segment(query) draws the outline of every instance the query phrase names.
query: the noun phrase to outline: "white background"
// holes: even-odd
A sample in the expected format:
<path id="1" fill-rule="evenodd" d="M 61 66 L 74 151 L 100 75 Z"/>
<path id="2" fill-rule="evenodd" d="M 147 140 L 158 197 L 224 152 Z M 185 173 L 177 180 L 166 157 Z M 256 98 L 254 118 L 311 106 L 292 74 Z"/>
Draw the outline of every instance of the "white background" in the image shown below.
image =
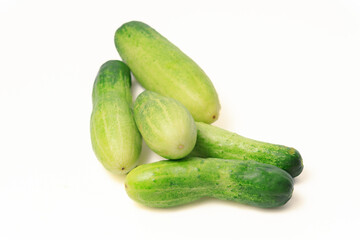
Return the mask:
<path id="1" fill-rule="evenodd" d="M 360 71 L 360 0 L 314 0 L 292 1 L 287 0 L 219 1 L 34 1 L 0 0 L 0 240 L 23 239 L 293 239 L 359 239 L 360 213 L 359 181 L 360 163 L 359 93 Z M 260 209 L 230 202 L 208 199 L 172 209 L 152 209 L 141 206 L 129 199 L 123 187 L 124 178 L 107 173 L 92 152 L 89 130 L 92 85 L 100 65 L 109 59 L 119 59 L 112 38 L 119 25 L 131 20 L 144 21 L 165 36 L 196 61 L 211 78 L 218 92 L 222 107 L 219 120 L 214 124 L 250 138 L 295 147 L 303 156 L 305 168 L 303 174 L 296 178 L 293 198 L 283 207 L 275 209 Z M 140 162 L 147 163 L 162 159 L 144 146 Z M 143 89 L 134 81 L 134 99 Z"/>

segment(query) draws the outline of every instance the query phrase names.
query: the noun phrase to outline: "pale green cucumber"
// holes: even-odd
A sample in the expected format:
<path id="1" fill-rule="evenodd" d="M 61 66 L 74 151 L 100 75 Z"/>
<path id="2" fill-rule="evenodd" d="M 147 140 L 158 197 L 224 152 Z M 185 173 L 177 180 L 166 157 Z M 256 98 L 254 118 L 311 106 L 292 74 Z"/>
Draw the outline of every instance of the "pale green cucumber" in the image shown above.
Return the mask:
<path id="1" fill-rule="evenodd" d="M 217 93 L 210 79 L 200 67 L 190 58 L 168 40 L 151 27 L 141 22 L 133 21 L 124 24 L 116 31 L 115 38 L 115 45 L 120 55 L 130 68 L 136 79 L 145 89 L 159 93 L 164 96 L 171 97 L 179 101 L 189 110 L 196 121 L 211 123 L 217 120 L 219 116 L 220 105 Z"/>
<path id="2" fill-rule="evenodd" d="M 92 98 L 93 98 L 93 107 L 90 124 L 92 146 L 96 156 L 106 169 L 116 174 L 125 174 L 137 165 L 139 156 L 141 151 L 142 139 L 135 122 L 132 110 L 132 100 L 130 88 L 131 84 L 130 71 L 126 64 L 120 61 L 114 60 L 106 62 L 102 65 L 94 82 Z"/>
<path id="3" fill-rule="evenodd" d="M 181 103 L 174 99 L 149 91 L 145 91 L 137 97 L 134 106 L 134 115 L 137 126 L 149 148 L 162 157 L 172 159 L 178 159 L 184 157 L 190 153 L 194 147 L 196 140 L 196 126 L 193 118 L 189 112 Z"/>

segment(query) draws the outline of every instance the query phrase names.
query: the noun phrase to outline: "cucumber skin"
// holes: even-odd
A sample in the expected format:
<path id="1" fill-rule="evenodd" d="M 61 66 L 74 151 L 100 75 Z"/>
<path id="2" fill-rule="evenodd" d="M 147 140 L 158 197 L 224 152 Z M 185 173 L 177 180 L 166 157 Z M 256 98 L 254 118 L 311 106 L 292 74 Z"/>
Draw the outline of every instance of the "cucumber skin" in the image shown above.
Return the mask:
<path id="1" fill-rule="evenodd" d="M 133 21 L 124 24 L 115 32 L 115 45 L 122 59 L 127 63 L 135 77 L 145 89 L 155 92 L 168 97 L 171 97 L 179 101 L 189 110 L 196 121 L 211 123 L 217 120 L 219 116 L 220 105 L 217 93 L 211 81 L 201 68 L 178 48 L 149 26 L 141 22 Z"/>
<path id="2" fill-rule="evenodd" d="M 252 160 L 276 166 L 288 172 L 293 177 L 298 176 L 302 171 L 304 166 L 301 155 L 296 149 L 281 145 L 278 145 L 249 139 L 232 132 L 210 125 L 204 123 L 196 122 L 197 130 L 197 142 L 191 156 L 231 159 L 248 160 Z"/>
<path id="3" fill-rule="evenodd" d="M 116 98 L 120 97 L 127 102 L 130 107 L 132 105 L 131 82 L 130 70 L 126 64 L 120 61 L 116 60 L 109 60 L 102 65 L 99 70 L 93 85 L 92 100 L 94 106 L 99 99 L 112 97 Z"/>
<path id="4" fill-rule="evenodd" d="M 154 92 L 148 91 L 144 91 L 136 98 L 134 105 L 134 115 L 137 126 L 143 138 L 149 147 L 149 148 L 162 157 L 170 159 L 177 159 L 182 158 L 189 154 L 193 149 L 195 145 L 197 132 L 195 122 L 189 111 L 179 102 L 177 100 L 167 97 L 162 96 Z"/>
<path id="5" fill-rule="evenodd" d="M 121 175 L 125 174 L 135 167 L 138 161 L 142 145 L 142 139 L 136 125 L 131 107 L 132 101 L 130 86 L 131 86 L 130 77 L 130 70 L 124 63 L 116 60 L 112 60 L 103 64 L 99 71 L 94 84 L 92 97 L 93 99 L 93 108 L 90 123 L 90 129 L 92 146 L 95 154 L 98 159 L 106 169 L 113 173 Z"/>
<path id="6" fill-rule="evenodd" d="M 283 206 L 292 196 L 294 182 L 291 176 L 283 170 L 274 166 L 253 161 L 229 160 L 213 158 L 203 158 L 191 157 L 186 159 L 176 160 L 166 160 L 139 166 L 132 170 L 127 176 L 125 180 L 125 188 L 129 196 L 135 201 L 147 206 L 162 208 L 172 207 L 188 203 L 204 197 L 212 197 L 224 200 L 229 200 L 245 204 L 263 208 L 269 208 Z"/>

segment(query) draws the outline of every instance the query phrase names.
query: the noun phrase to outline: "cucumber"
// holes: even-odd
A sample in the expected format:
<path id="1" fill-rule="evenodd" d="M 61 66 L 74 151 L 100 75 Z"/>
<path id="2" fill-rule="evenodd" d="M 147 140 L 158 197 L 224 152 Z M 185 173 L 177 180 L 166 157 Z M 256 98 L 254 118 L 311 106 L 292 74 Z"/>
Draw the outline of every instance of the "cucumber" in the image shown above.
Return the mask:
<path id="1" fill-rule="evenodd" d="M 144 23 L 136 21 L 132 21 L 124 24 L 115 32 L 115 45 L 122 59 L 127 63 L 135 77 L 145 89 L 173 98 L 179 101 L 189 110 L 196 121 L 211 123 L 218 119 L 219 115 L 220 105 L 217 93 L 210 79 L 198 65 L 178 48 L 152 28 Z"/>
<path id="2" fill-rule="evenodd" d="M 168 160 L 142 165 L 135 168 L 126 176 L 125 183 L 125 188 L 130 198 L 144 205 L 151 207 L 165 208 L 185 204 L 194 201 L 203 197 L 212 197 L 225 200 L 229 200 L 258 207 L 267 208 L 277 207 L 285 204 L 292 196 L 294 182 L 291 176 L 283 170 L 272 165 L 261 163 L 254 161 L 229 160 L 212 158 L 204 159 L 202 158 L 193 157 L 179 160 Z"/>
<path id="3" fill-rule="evenodd" d="M 131 85 L 130 71 L 126 64 L 120 61 L 112 60 L 103 64 L 100 69 L 94 83 L 92 96 L 93 106 L 90 123 L 91 140 L 93 149 L 96 156 L 106 169 L 116 174 L 125 174 L 136 166 L 141 151 L 142 139 L 135 123 L 131 107 L 132 103 L 132 98 L 130 89 Z"/>
<path id="4" fill-rule="evenodd" d="M 197 130 L 198 131 L 196 144 L 191 156 L 220 158 L 229 159 L 252 160 L 276 166 L 288 172 L 293 177 L 299 176 L 303 169 L 303 163 L 301 155 L 296 149 L 285 146 L 262 142 L 250 139 L 220 128 L 204 123 L 196 122 Z"/>
<path id="5" fill-rule="evenodd" d="M 165 158 L 174 159 L 183 158 L 191 152 L 195 145 L 197 132 L 195 122 L 193 118 L 189 112 L 181 103 L 174 99 L 149 91 L 143 91 L 137 98 L 134 105 L 134 115 L 137 126 L 149 148 L 159 155 Z"/>

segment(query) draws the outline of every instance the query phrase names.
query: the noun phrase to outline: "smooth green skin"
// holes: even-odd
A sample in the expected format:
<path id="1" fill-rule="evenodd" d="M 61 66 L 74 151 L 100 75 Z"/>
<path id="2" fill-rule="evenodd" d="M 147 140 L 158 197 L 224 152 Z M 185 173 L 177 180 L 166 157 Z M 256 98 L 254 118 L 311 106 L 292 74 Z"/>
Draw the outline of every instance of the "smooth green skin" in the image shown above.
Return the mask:
<path id="1" fill-rule="evenodd" d="M 147 206 L 152 207 L 164 208 L 176 206 L 188 203 L 204 197 L 212 197 L 225 200 L 229 200 L 263 208 L 268 208 L 277 207 L 285 204 L 292 196 L 294 182 L 291 176 L 283 170 L 272 165 L 260 163 L 255 161 L 228 160 L 213 158 L 202 158 L 192 157 L 187 159 L 177 160 L 167 160 L 139 166 L 132 170 L 127 176 L 125 182 L 125 187 L 128 195 L 135 201 Z"/>
<path id="2" fill-rule="evenodd" d="M 182 158 L 189 154 L 193 150 L 196 141 L 197 133 L 195 122 L 189 111 L 179 102 L 177 100 L 149 91 L 144 91 L 136 98 L 134 106 L 134 115 L 137 126 L 149 148 L 159 155 L 165 158 L 174 159 Z"/>
<path id="3" fill-rule="evenodd" d="M 296 149 L 281 145 L 278 145 L 249 139 L 232 132 L 204 123 L 196 122 L 197 130 L 197 142 L 191 156 L 205 157 L 222 158 L 227 159 L 252 160 L 276 166 L 288 172 L 293 177 L 299 176 L 303 169 L 303 163 L 301 155 Z"/>
<path id="4" fill-rule="evenodd" d="M 130 92 L 131 81 L 129 68 L 122 62 L 115 60 L 106 62 L 102 65 L 99 71 L 94 84 L 92 97 L 93 99 L 93 110 L 91 115 L 90 126 L 92 147 L 98 159 L 106 169 L 116 174 L 125 174 L 135 167 L 138 161 L 142 145 L 142 139 L 136 125 L 131 107 L 132 103 L 131 90 Z"/>
<path id="5" fill-rule="evenodd" d="M 220 105 L 217 93 L 211 81 L 205 73 L 195 62 L 169 41 L 155 30 L 149 26 L 141 22 L 134 21 L 123 24 L 116 32 L 115 37 L 115 45 L 122 59 L 127 63 L 135 77 L 145 89 L 173 98 L 179 101 L 189 110 L 196 121 L 211 123 L 217 120 L 219 116 Z"/>

